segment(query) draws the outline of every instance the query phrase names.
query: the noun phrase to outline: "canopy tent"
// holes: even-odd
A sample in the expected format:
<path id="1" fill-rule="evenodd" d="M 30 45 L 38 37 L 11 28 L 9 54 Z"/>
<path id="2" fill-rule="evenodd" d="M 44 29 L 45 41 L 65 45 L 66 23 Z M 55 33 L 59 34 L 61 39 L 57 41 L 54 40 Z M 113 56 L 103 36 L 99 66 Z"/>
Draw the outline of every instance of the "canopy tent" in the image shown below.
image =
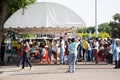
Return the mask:
<path id="1" fill-rule="evenodd" d="M 20 9 L 17 11 L 5 22 L 4 27 L 6 29 L 7 29 L 18 32 L 19 33 L 30 33 L 35 34 L 42 33 L 40 34 L 49 33 L 57 33 L 70 31 L 71 29 L 81 27 L 85 27 L 85 22 L 74 12 L 70 9 L 62 5 L 56 3 L 46 2 L 42 2 L 38 3 L 35 3 L 26 7 L 25 10 L 24 14 L 21 13 L 23 13 L 23 9 Z"/>

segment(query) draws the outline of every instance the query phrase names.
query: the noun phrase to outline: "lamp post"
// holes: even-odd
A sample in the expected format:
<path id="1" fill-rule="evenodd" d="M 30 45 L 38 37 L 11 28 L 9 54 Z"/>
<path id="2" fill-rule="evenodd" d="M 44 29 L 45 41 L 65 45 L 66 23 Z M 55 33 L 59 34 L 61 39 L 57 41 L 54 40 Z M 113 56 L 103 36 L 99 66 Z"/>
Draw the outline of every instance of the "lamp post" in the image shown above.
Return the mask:
<path id="1" fill-rule="evenodd" d="M 95 0 L 95 36 L 98 37 L 98 31 L 97 18 L 97 0 Z"/>

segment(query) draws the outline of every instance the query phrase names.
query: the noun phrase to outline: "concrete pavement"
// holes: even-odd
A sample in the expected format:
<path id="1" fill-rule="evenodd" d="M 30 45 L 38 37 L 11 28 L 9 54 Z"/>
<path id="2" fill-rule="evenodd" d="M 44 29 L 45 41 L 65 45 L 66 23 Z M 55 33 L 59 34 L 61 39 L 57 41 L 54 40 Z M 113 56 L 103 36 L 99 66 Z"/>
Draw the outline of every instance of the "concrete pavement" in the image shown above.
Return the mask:
<path id="1" fill-rule="evenodd" d="M 68 67 L 68 65 L 46 65 L 48 64 L 44 65 L 45 64 L 41 65 L 42 64 L 33 65 L 32 69 L 30 71 L 29 67 L 25 67 L 25 69 L 20 71 L 21 67 L 11 66 L 0 66 L 0 80 L 120 80 L 120 69 L 113 69 L 114 65 L 109 65 L 103 64 L 95 65 L 94 63 L 90 64 L 78 63 L 80 64 L 76 65 L 76 69 L 75 73 L 66 73 L 66 71 Z"/>

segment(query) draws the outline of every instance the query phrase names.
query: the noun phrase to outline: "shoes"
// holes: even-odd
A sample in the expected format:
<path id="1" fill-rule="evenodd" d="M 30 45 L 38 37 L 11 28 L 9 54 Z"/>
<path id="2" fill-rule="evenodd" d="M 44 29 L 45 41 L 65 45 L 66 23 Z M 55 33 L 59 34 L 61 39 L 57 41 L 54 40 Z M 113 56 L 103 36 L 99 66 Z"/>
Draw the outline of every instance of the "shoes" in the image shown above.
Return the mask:
<path id="1" fill-rule="evenodd" d="M 31 69 L 33 67 L 30 67 L 30 71 Z"/>
<path id="2" fill-rule="evenodd" d="M 19 69 L 22 70 L 24 70 L 24 68 Z"/>
<path id="3" fill-rule="evenodd" d="M 74 71 L 76 70 L 72 70 L 72 73 L 76 72 Z"/>
<path id="4" fill-rule="evenodd" d="M 60 63 L 60 65 L 64 65 L 64 63 Z"/>
<path id="5" fill-rule="evenodd" d="M 54 64 L 58 64 L 56 61 Z"/>
<path id="6" fill-rule="evenodd" d="M 18 63 L 16 66 L 19 67 Z"/>
<path id="7" fill-rule="evenodd" d="M 75 71 L 76 70 L 71 70 L 73 71 L 69 70 L 65 72 L 68 73 L 74 73 Z"/>
<path id="8" fill-rule="evenodd" d="M 52 64 L 51 60 L 49 63 L 48 61 L 48 64 Z"/>
<path id="9" fill-rule="evenodd" d="M 69 70 L 67 71 L 65 72 L 67 73 L 74 73 L 70 70 Z"/>
<path id="10" fill-rule="evenodd" d="M 71 73 L 71 71 L 69 70 L 67 70 L 66 73 Z"/>
<path id="11" fill-rule="evenodd" d="M 118 69 L 118 67 L 114 67 L 114 69 Z"/>

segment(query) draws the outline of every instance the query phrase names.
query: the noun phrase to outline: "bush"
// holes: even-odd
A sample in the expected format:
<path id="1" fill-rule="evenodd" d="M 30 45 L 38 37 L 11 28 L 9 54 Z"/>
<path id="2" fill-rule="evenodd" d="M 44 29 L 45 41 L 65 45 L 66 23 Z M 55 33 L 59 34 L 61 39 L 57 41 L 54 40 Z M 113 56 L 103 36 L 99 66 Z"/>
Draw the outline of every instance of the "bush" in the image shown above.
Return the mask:
<path id="1" fill-rule="evenodd" d="M 110 38 L 110 35 L 108 33 L 104 32 L 103 33 L 99 33 L 98 36 L 100 38 Z"/>
<path id="2" fill-rule="evenodd" d="M 95 38 L 95 34 L 85 33 L 77 33 L 77 36 L 83 38 L 87 37 L 94 38 Z M 110 38 L 110 35 L 108 33 L 104 32 L 103 33 L 99 33 L 98 36 L 98 38 Z"/>

